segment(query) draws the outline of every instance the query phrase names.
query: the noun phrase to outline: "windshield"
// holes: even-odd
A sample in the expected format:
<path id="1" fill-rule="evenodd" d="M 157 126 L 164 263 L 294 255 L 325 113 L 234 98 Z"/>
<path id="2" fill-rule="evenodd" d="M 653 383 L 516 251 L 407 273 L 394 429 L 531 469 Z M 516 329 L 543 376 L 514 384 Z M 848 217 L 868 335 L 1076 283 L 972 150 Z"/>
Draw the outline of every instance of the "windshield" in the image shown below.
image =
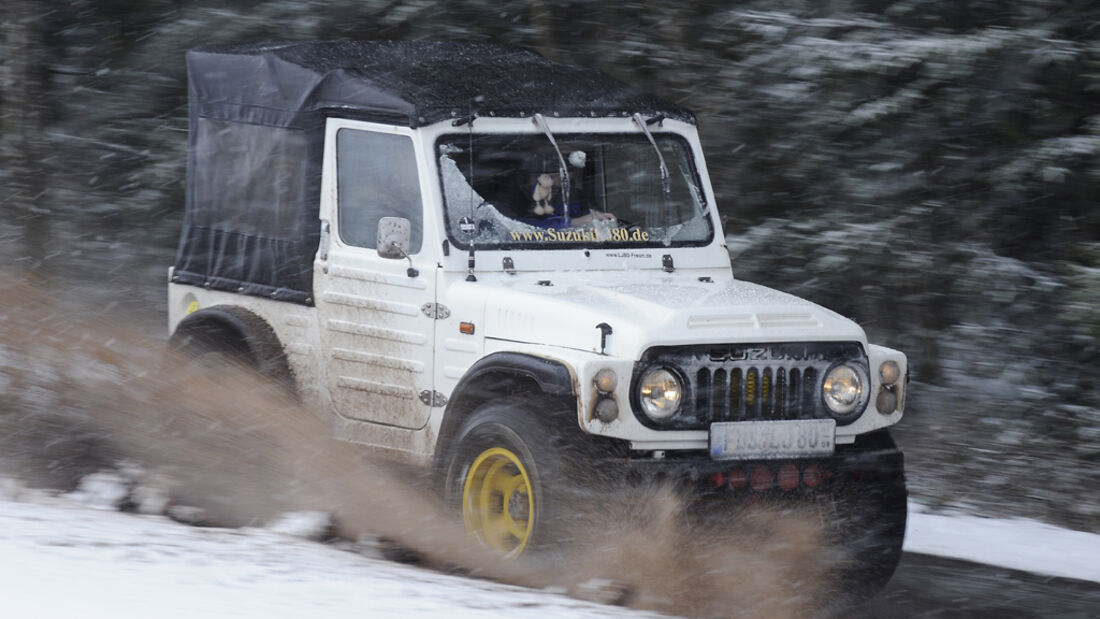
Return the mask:
<path id="1" fill-rule="evenodd" d="M 713 230 L 687 142 L 680 136 L 661 134 L 654 135 L 671 177 L 667 192 L 663 186 L 659 156 L 642 132 L 635 134 L 555 134 L 561 158 L 548 138 L 540 134 L 459 134 L 442 136 L 437 143 L 449 236 L 456 245 L 465 249 L 472 242 L 479 248 L 542 248 L 706 245 L 713 237 Z"/>

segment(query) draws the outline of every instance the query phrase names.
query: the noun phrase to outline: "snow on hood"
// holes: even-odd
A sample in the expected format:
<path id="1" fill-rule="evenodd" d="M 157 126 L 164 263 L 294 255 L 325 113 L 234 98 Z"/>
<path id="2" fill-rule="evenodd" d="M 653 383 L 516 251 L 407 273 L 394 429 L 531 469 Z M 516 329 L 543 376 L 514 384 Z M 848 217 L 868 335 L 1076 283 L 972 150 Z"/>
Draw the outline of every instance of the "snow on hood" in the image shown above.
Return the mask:
<path id="1" fill-rule="evenodd" d="M 656 345 L 722 342 L 800 341 L 842 340 L 866 342 L 863 330 L 852 321 L 808 301 L 752 283 L 728 279 L 702 282 L 695 273 L 683 272 L 657 275 L 651 271 L 643 273 L 586 273 L 568 272 L 534 275 L 497 276 L 482 279 L 482 285 L 493 285 L 486 299 L 486 337 L 558 346 L 599 352 L 600 332 L 596 325 L 607 322 L 614 329 L 606 353 L 616 356 L 635 358 L 646 348 Z"/>

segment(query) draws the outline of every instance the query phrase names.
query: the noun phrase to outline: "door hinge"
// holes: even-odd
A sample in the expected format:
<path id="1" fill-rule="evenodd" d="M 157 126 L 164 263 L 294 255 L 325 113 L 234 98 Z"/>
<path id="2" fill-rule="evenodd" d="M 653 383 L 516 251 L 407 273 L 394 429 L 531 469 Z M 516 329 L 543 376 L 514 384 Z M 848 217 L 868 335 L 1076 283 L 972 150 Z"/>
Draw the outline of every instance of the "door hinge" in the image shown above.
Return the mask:
<path id="1" fill-rule="evenodd" d="M 432 302 L 433 303 L 426 303 L 421 306 L 421 311 L 429 317 L 437 320 L 441 319 L 445 319 L 449 317 L 451 313 L 448 307 L 441 304 Z"/>
<path id="2" fill-rule="evenodd" d="M 443 407 L 447 405 L 448 400 L 441 392 L 425 390 L 419 393 L 419 399 L 426 405 L 433 407 Z"/>
<path id="3" fill-rule="evenodd" d="M 328 260 L 331 229 L 329 221 L 321 221 L 318 255 L 319 260 L 323 262 Z M 325 271 L 327 274 L 327 266 Z"/>

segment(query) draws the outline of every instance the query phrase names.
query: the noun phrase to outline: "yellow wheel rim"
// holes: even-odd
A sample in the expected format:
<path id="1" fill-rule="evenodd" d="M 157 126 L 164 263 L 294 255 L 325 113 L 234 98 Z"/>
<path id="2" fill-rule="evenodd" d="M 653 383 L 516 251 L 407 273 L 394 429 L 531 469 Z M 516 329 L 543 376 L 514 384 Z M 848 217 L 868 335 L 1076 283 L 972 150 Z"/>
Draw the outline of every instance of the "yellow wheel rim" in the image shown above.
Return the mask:
<path id="1" fill-rule="evenodd" d="M 475 535 L 483 544 L 510 559 L 518 557 L 526 547 L 533 529 L 535 505 L 530 477 L 519 458 L 512 451 L 499 447 L 484 450 L 474 461 L 470 467 L 463 486 L 462 514 L 467 531 Z"/>

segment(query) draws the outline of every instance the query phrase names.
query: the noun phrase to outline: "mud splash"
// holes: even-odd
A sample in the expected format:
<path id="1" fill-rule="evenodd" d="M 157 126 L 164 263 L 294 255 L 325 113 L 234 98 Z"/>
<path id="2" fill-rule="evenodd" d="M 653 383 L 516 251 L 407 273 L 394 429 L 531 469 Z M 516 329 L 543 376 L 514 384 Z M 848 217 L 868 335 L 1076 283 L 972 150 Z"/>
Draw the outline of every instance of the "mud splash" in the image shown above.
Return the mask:
<path id="1" fill-rule="evenodd" d="M 626 593 L 620 603 L 679 615 L 789 618 L 827 615 L 837 592 L 829 576 L 839 559 L 813 517 L 769 507 L 742 508 L 727 518 L 737 526 L 688 527 L 689 505 L 668 488 L 648 488 L 614 498 L 593 495 L 573 552 L 546 563 L 502 564 L 473 543 L 438 500 L 424 474 L 383 463 L 357 446 L 330 439 L 324 420 L 279 388 L 236 368 L 207 369 L 166 355 L 162 339 L 131 331 L 102 317 L 77 317 L 64 312 L 25 275 L 0 275 L 0 449 L 0 472 L 37 485 L 71 490 L 82 475 L 126 461 L 136 463 L 168 490 L 172 503 L 201 507 L 213 523 L 229 526 L 263 523 L 283 511 L 313 509 L 333 512 L 340 537 L 382 535 L 416 551 L 431 564 L 455 567 L 479 576 L 521 585 L 578 591 L 595 579 L 617 583 Z"/>

